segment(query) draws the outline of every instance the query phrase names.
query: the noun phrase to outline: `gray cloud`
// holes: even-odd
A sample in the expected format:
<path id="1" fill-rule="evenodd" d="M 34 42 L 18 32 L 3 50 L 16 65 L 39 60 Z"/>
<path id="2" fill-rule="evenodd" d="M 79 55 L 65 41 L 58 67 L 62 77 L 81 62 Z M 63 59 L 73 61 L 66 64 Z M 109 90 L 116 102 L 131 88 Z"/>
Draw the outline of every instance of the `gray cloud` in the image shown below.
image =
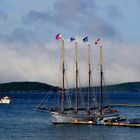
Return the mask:
<path id="1" fill-rule="evenodd" d="M 107 11 L 108 17 L 114 19 L 118 19 L 122 17 L 123 15 L 123 14 L 119 8 L 120 7 L 118 7 L 115 5 L 109 5 L 109 7 L 108 5 L 106 9 Z"/>
<path id="2" fill-rule="evenodd" d="M 79 24 L 78 20 L 80 20 L 80 23 L 83 18 L 87 17 L 87 18 L 92 15 L 95 15 L 95 11 L 96 7 L 94 2 L 92 1 L 94 0 L 90 0 L 87 2 L 84 0 L 75 0 L 77 1 L 73 0 L 71 1 L 59 0 L 61 1 L 57 1 L 54 5 L 54 8 L 56 12 L 55 17 L 57 19 L 56 21 L 67 23 L 67 24 L 73 22 L 74 20 L 75 24 L 77 21 Z"/>
<path id="3" fill-rule="evenodd" d="M 33 10 L 31 11 L 30 11 L 26 17 L 23 17 L 24 24 L 25 22 L 28 23 L 39 23 L 37 22 L 42 23 L 43 23 L 47 21 L 53 20 L 51 16 L 48 14 L 47 13 Z"/>
<path id="4" fill-rule="evenodd" d="M 6 20 L 8 17 L 9 16 L 5 13 L 1 11 L 0 12 L 0 20 Z"/>
<path id="5" fill-rule="evenodd" d="M 42 41 L 38 39 L 40 39 L 39 35 L 38 37 L 37 34 L 34 33 L 33 30 L 27 29 L 22 28 L 24 27 L 18 27 L 20 28 L 16 28 L 10 33 L 5 34 L 7 33 L 1 33 L 0 36 L 0 42 L 4 44 L 8 44 L 8 43 L 12 44 L 10 43 L 16 44 L 20 44 L 18 43 L 23 44 L 33 44 L 37 43 L 37 44 L 41 42 Z"/>
<path id="6" fill-rule="evenodd" d="M 120 40 L 120 34 L 115 28 L 100 17 L 98 16 L 97 11 L 98 11 L 96 5 L 93 0 L 89 0 L 88 2 L 84 0 L 74 0 L 70 1 L 60 0 L 55 2 L 54 5 L 54 12 L 50 13 L 46 10 L 47 11 L 30 11 L 23 19 L 24 23 L 31 24 L 42 24 L 42 25 L 46 24 L 46 26 L 50 27 L 54 33 L 62 31 L 65 35 L 67 33 L 68 35 L 73 34 L 77 34 L 82 36 L 86 34 L 87 35 L 94 37 L 95 36 L 100 36 L 106 38 L 119 38 Z"/>
<path id="7" fill-rule="evenodd" d="M 14 17 L 10 17 L 8 22 L 10 23 L 9 27 L 7 22 L 5 22 L 9 29 L 9 31 L 5 32 L 4 31 L 0 33 L 0 41 L 4 43 L 25 43 L 23 44 L 32 43 L 46 43 L 46 42 L 54 40 L 54 36 L 59 32 L 62 32 L 66 37 L 75 35 L 82 36 L 88 35 L 92 37 L 91 39 L 98 36 L 102 38 L 120 39 L 121 35 L 119 31 L 111 24 L 110 24 L 101 17 L 98 14 L 98 7 L 94 1 L 93 0 L 89 0 L 88 2 L 84 0 L 70 0 L 72 1 L 58 0 L 60 1 L 55 1 L 52 8 L 54 10 L 46 10 L 48 9 L 38 11 L 34 10 L 29 11 L 26 15 L 23 15 L 22 21 L 21 22 L 19 18 L 17 23 L 16 20 L 13 25 L 11 24 L 15 19 Z M 5 20 L 9 17 L 7 15 L 1 12 L 0 11 L 0 15 L 1 19 Z M 115 11 L 120 11 L 116 8 L 117 10 Z"/>

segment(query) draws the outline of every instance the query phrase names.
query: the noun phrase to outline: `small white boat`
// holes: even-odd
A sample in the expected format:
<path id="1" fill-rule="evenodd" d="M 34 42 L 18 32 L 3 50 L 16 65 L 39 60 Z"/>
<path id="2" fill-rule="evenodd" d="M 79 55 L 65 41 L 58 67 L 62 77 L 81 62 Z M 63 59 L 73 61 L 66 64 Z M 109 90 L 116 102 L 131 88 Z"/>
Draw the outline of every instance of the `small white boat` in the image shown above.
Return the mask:
<path id="1" fill-rule="evenodd" d="M 6 96 L 1 98 L 0 99 L 0 104 L 10 104 L 11 99 L 9 98 L 11 97 Z"/>

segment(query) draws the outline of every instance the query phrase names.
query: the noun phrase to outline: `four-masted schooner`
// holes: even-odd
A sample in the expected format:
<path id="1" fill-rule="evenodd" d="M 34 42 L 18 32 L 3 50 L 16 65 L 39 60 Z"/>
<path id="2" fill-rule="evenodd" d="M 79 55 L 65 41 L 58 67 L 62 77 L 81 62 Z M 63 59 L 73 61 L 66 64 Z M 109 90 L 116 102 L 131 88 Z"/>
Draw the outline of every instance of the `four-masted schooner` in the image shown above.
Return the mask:
<path id="1" fill-rule="evenodd" d="M 88 94 L 86 107 L 82 108 L 79 107 L 79 95 L 78 80 L 79 76 L 78 63 L 78 59 L 77 42 L 75 42 L 75 77 L 76 75 L 75 82 L 75 103 L 74 107 L 66 107 L 65 104 L 65 95 L 66 97 L 65 90 L 65 65 L 64 46 L 64 40 L 60 38 L 57 39 L 61 39 L 62 43 L 62 56 L 61 60 L 62 70 L 62 80 L 61 97 L 61 109 L 55 108 L 48 109 L 51 115 L 51 119 L 52 123 L 67 123 L 84 122 L 95 123 L 100 123 L 104 120 L 117 119 L 119 118 L 119 111 L 114 109 L 109 106 L 105 107 L 103 105 L 103 88 L 102 84 L 103 78 L 102 59 L 102 46 L 100 46 L 100 103 L 98 107 L 92 106 L 91 105 L 91 92 L 92 94 L 91 85 L 91 62 L 90 49 L 90 45 L 88 45 Z"/>
<path id="2" fill-rule="evenodd" d="M 102 93 L 103 95 L 102 86 L 103 75 L 102 64 L 102 46 L 100 46 L 100 106 L 97 112 L 97 108 L 91 108 L 91 103 L 90 105 L 91 100 L 91 96 L 90 98 L 91 92 L 91 76 L 90 55 L 90 45 L 88 45 L 88 99 L 87 108 L 84 108 L 82 109 L 78 107 L 78 69 L 77 49 L 77 42 L 75 42 L 75 71 L 76 75 L 75 88 L 76 86 L 75 93 L 75 108 L 65 108 L 64 105 L 65 86 L 65 70 L 64 51 L 64 41 L 62 38 L 62 80 L 62 94 L 61 98 L 62 96 L 61 102 L 62 100 L 61 107 L 61 111 L 56 110 L 50 111 L 52 116 L 52 122 L 55 123 L 68 123 L 84 121 L 96 122 L 98 120 L 112 119 L 118 118 L 119 114 L 119 113 L 117 110 L 113 109 L 109 106 L 110 107 L 103 108 L 102 99 L 103 101 Z"/>
<path id="3" fill-rule="evenodd" d="M 65 77 L 65 71 L 64 54 L 64 40 L 62 40 L 62 90 L 62 94 L 61 98 L 62 96 L 61 102 L 62 100 L 61 107 L 61 111 L 56 110 L 51 111 L 52 118 L 52 122 L 55 123 L 71 123 L 75 121 L 95 121 L 95 117 L 96 118 L 94 113 L 91 113 L 90 108 L 90 77 L 91 73 L 90 66 L 90 55 L 88 59 L 89 63 L 89 83 L 88 100 L 88 109 L 84 108 L 79 108 L 78 105 L 78 67 L 77 50 L 77 42 L 75 42 L 75 64 L 76 70 L 75 69 L 76 76 L 75 86 L 76 85 L 75 99 L 76 97 L 75 102 L 75 108 L 65 108 L 64 106 L 65 84 L 64 86 L 65 81 L 64 83 Z M 88 46 L 89 48 L 89 56 L 90 54 L 90 46 Z"/>

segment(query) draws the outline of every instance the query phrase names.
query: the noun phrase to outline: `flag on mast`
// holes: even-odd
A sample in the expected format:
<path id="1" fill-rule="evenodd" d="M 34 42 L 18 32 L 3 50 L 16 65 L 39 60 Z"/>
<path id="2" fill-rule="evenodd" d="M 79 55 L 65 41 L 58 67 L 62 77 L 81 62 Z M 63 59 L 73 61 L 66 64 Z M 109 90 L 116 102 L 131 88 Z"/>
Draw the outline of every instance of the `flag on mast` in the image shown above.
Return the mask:
<path id="1" fill-rule="evenodd" d="M 83 42 L 87 42 L 88 40 L 88 36 L 84 38 L 83 37 Z"/>
<path id="2" fill-rule="evenodd" d="M 100 38 L 99 38 L 95 41 L 95 45 L 99 45 L 100 43 Z"/>
<path id="3" fill-rule="evenodd" d="M 75 37 L 71 37 L 70 40 L 71 42 L 75 40 L 76 38 Z"/>
<path id="4" fill-rule="evenodd" d="M 58 40 L 62 39 L 62 34 L 60 33 L 56 35 L 56 40 Z"/>

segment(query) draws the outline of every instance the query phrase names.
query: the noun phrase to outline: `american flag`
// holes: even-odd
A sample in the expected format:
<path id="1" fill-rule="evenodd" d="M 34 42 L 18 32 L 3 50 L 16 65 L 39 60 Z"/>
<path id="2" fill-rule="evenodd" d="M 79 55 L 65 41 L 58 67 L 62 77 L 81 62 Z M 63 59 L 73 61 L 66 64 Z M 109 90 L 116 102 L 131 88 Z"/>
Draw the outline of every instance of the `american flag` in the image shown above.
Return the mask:
<path id="1" fill-rule="evenodd" d="M 100 44 L 100 38 L 99 38 L 95 41 L 95 45 L 96 45 Z"/>

